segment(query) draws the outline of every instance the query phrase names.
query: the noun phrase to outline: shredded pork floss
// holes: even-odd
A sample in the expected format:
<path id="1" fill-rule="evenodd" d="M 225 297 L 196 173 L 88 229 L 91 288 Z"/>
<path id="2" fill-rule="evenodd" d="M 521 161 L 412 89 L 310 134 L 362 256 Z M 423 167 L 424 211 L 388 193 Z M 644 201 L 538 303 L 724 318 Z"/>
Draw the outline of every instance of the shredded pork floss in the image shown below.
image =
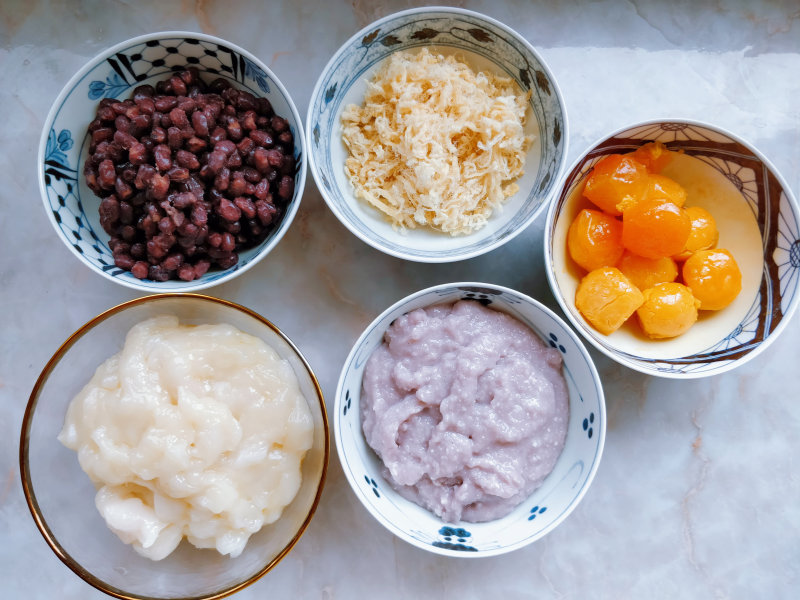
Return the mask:
<path id="1" fill-rule="evenodd" d="M 512 79 L 481 72 L 476 74 L 466 65 L 451 56 L 435 55 L 424 49 L 416 53 L 400 52 L 392 54 L 367 87 L 363 106 L 349 105 L 342 114 L 343 138 L 350 154 L 344 167 L 358 197 L 383 212 L 398 229 L 426 226 L 453 235 L 469 234 L 484 226 L 494 210 L 498 210 L 518 189 L 515 181 L 524 174 L 525 154 L 533 141 L 523 130 L 529 94 L 523 93 Z"/>

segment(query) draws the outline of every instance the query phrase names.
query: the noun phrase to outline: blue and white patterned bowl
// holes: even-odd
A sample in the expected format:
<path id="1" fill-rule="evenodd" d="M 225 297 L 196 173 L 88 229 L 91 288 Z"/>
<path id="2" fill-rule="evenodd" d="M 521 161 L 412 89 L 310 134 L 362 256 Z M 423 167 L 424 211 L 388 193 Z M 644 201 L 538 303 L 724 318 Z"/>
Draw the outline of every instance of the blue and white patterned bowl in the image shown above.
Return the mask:
<path id="1" fill-rule="evenodd" d="M 489 251 L 510 240 L 526 228 L 544 208 L 556 189 L 556 184 L 565 165 L 568 138 L 566 110 L 554 77 L 530 43 L 508 27 L 488 17 L 463 9 L 443 7 L 426 7 L 393 14 L 377 21 L 358 32 L 338 50 L 321 74 L 312 95 L 306 120 L 310 168 L 319 189 L 331 210 L 348 229 L 366 243 L 390 255 L 415 261 L 436 263 L 463 260 Z M 399 232 L 375 209 L 356 199 L 344 169 L 347 151 L 341 137 L 341 114 L 346 105 L 362 103 L 367 81 L 392 52 L 429 46 L 442 54 L 453 54 L 464 59 L 473 67 L 512 77 L 524 91 L 531 91 L 527 128 L 536 135 L 536 141 L 528 153 L 524 176 L 517 182 L 520 189 L 484 228 L 470 235 L 455 237 L 421 228 Z"/>
<path id="2" fill-rule="evenodd" d="M 739 366 L 762 352 L 785 327 L 800 301 L 800 209 L 789 187 L 768 160 L 750 145 L 729 132 L 712 125 L 688 120 L 654 120 L 624 128 L 599 141 L 582 154 L 567 172 L 559 192 L 548 212 L 545 233 L 545 259 L 547 275 L 553 292 L 567 316 L 583 336 L 604 354 L 624 365 L 644 373 L 669 378 L 696 378 L 719 374 Z M 730 249 L 742 272 L 742 291 L 733 303 L 721 311 L 701 311 L 700 319 L 687 333 L 669 340 L 649 340 L 639 332 L 635 323 L 627 324 L 609 336 L 601 335 L 585 321 L 574 305 L 575 290 L 583 274 L 566 254 L 566 235 L 568 227 L 580 209 L 589 205 L 580 197 L 586 176 L 597 161 L 604 155 L 629 152 L 650 141 L 660 141 L 670 149 L 682 153 L 663 172 L 688 188 L 687 206 L 698 205 L 708 209 L 716 220 L 720 234 L 718 247 Z"/>
<path id="3" fill-rule="evenodd" d="M 602 386 L 591 358 L 577 335 L 553 312 L 535 300 L 514 290 L 492 284 L 465 282 L 439 285 L 414 293 L 391 306 L 370 324 L 355 343 L 345 362 L 339 381 L 335 399 L 333 425 L 337 451 L 346 477 L 359 500 L 378 521 L 398 537 L 420 548 L 442 555 L 458 557 L 493 556 L 516 550 L 543 537 L 563 521 L 578 504 L 591 484 L 603 451 L 606 428 L 606 415 Z M 553 471 L 533 494 L 506 517 L 485 523 L 446 523 L 432 513 L 399 495 L 381 475 L 382 463 L 366 442 L 362 431 L 359 405 L 365 363 L 383 340 L 384 333 L 396 318 L 416 309 L 442 303 L 452 303 L 463 299 L 471 299 L 511 315 L 525 323 L 547 343 L 561 352 L 563 360 L 563 373 L 568 384 L 570 417 L 565 447 Z"/>
<path id="4" fill-rule="evenodd" d="M 299 207 L 306 177 L 305 138 L 301 120 L 289 93 L 270 70 L 252 54 L 226 41 L 204 34 L 189 32 L 159 32 L 138 37 L 118 44 L 93 58 L 69 81 L 57 98 L 45 122 L 38 155 L 38 175 L 43 202 L 52 225 L 64 243 L 82 262 L 107 279 L 143 292 L 184 292 L 200 290 L 229 280 L 250 268 L 271 251 L 288 229 Z M 202 277 L 191 282 L 139 280 L 115 266 L 108 244 L 109 237 L 100 225 L 98 211 L 100 199 L 88 188 L 82 175 L 90 141 L 86 128 L 95 117 L 99 101 L 104 97 L 126 99 L 138 85 L 158 83 L 173 72 L 191 66 L 196 67 L 206 82 L 221 77 L 227 79 L 236 87 L 269 99 L 276 113 L 288 121 L 294 137 L 294 153 L 297 163 L 294 195 L 280 224 L 260 245 L 240 253 L 238 264 L 226 270 L 212 269 Z"/>

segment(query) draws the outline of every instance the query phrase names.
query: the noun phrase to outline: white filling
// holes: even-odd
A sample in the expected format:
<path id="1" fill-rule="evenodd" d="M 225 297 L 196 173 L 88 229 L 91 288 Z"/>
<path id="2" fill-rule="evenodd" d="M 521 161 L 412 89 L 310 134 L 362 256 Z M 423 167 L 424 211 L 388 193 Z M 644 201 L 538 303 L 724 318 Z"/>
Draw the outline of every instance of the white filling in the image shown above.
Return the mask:
<path id="1" fill-rule="evenodd" d="M 292 368 L 262 341 L 227 325 L 180 326 L 176 317 L 165 316 L 147 320 L 131 328 L 122 351 L 104 362 L 87 385 L 70 404 L 59 440 L 66 446 L 77 451 L 80 465 L 97 486 L 96 505 L 110 529 L 139 553 L 156 561 L 174 551 L 183 537 L 198 548 L 214 548 L 224 555 L 239 556 L 252 533 L 277 520 L 300 488 L 302 459 L 312 444 L 313 421 Z"/>

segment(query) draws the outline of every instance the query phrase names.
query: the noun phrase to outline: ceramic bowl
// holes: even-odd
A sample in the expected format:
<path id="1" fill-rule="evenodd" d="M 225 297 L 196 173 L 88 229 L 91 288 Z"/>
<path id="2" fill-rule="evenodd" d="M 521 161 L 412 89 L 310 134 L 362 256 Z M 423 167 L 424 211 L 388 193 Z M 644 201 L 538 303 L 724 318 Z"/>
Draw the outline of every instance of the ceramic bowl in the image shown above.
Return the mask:
<path id="1" fill-rule="evenodd" d="M 336 392 L 333 423 L 337 451 L 346 477 L 357 497 L 372 516 L 398 537 L 415 546 L 437 554 L 456 557 L 481 557 L 497 555 L 518 549 L 539 539 L 554 529 L 575 509 L 592 482 L 603 451 L 606 427 L 606 417 L 603 390 L 593 362 L 578 336 L 555 314 L 537 301 L 516 291 L 492 284 L 466 282 L 438 285 L 415 293 L 395 303 L 374 320 L 359 337 L 345 361 Z M 529 326 L 543 341 L 559 351 L 563 359 L 563 371 L 569 390 L 569 423 L 565 446 L 552 472 L 531 496 L 505 517 L 484 523 L 449 523 L 398 494 L 381 475 L 382 463 L 366 442 L 361 427 L 360 401 L 365 363 L 382 342 L 385 331 L 396 318 L 418 308 L 451 303 L 464 299 L 475 300 L 491 308 L 511 315 Z"/>
<path id="2" fill-rule="evenodd" d="M 98 315 L 69 337 L 45 366 L 32 391 L 23 420 L 20 449 L 20 466 L 25 497 L 35 522 L 48 545 L 65 564 L 89 584 L 113 596 L 128 599 L 217 599 L 249 585 L 269 571 L 291 550 L 309 524 L 319 502 L 328 464 L 329 444 L 326 410 L 320 387 L 312 371 L 298 349 L 274 324 L 248 309 L 223 300 L 199 295 L 161 294 L 132 300 Z M 143 558 L 110 531 L 95 506 L 95 488 L 78 463 L 76 453 L 56 440 L 63 425 L 67 406 L 103 361 L 120 350 L 130 327 L 144 319 L 163 314 L 176 315 L 183 324 L 228 323 L 267 342 L 293 368 L 314 420 L 313 444 L 302 464 L 302 486 L 291 503 L 284 510 L 280 518 L 251 537 L 243 553 L 234 559 L 211 550 L 199 550 L 184 541 L 174 552 L 160 562 Z"/>
<path id="3" fill-rule="evenodd" d="M 624 365 L 647 374 L 676 378 L 695 378 L 718 374 L 739 366 L 762 352 L 783 330 L 798 304 L 800 275 L 800 211 L 789 187 L 768 160 L 751 145 L 732 134 L 713 125 L 683 120 L 666 121 L 658 120 L 630 126 L 613 133 L 590 147 L 566 173 L 560 191 L 548 211 L 545 233 L 545 254 L 546 270 L 553 293 L 571 322 L 586 339 L 604 354 Z M 576 214 L 590 203 L 581 196 L 586 176 L 601 157 L 614 153 L 627 153 L 650 141 L 659 141 L 678 154 L 662 172 L 680 183 L 687 191 L 686 206 L 702 206 L 714 216 L 720 234 L 718 247 L 730 249 L 742 272 L 742 290 L 733 303 L 721 311 L 700 311 L 700 319 L 682 336 L 665 340 L 650 340 L 641 333 L 634 317 L 611 335 L 605 336 L 594 330 L 575 308 L 574 299 L 578 283 L 584 273 L 569 257 L 566 248 L 567 231 Z"/>
<path id="4" fill-rule="evenodd" d="M 350 231 L 366 243 L 390 255 L 418 262 L 451 262 L 477 256 L 505 243 L 525 229 L 545 207 L 547 201 L 552 195 L 565 163 L 568 136 L 565 106 L 553 75 L 528 41 L 506 26 L 486 16 L 458 8 L 430 7 L 400 12 L 376 21 L 353 36 L 336 52 L 321 74 L 311 97 L 306 124 L 308 136 L 309 164 L 318 188 L 331 210 Z M 413 50 L 426 46 L 440 53 L 460 57 L 474 69 L 485 70 L 513 78 L 524 91 L 532 91 L 526 126 L 537 137 L 527 156 L 524 176 L 517 182 L 520 189 L 500 210 L 495 212 L 485 227 L 469 235 L 455 237 L 424 228 L 399 231 L 376 209 L 355 198 L 353 188 L 344 171 L 347 150 L 342 140 L 341 115 L 347 104 L 362 104 L 367 82 L 389 55 L 400 50 Z"/>
<path id="5" fill-rule="evenodd" d="M 59 237 L 84 264 L 107 279 L 142 292 L 185 292 L 198 290 L 230 280 L 253 266 L 274 248 L 289 228 L 298 209 L 305 183 L 306 169 L 303 126 L 290 95 L 274 74 L 254 55 L 224 40 L 203 34 L 187 32 L 157 32 L 122 42 L 91 59 L 65 86 L 54 103 L 44 125 L 38 154 L 38 176 L 43 203 L 50 221 Z M 100 200 L 86 185 L 82 172 L 90 143 L 86 128 L 94 118 L 101 98 L 128 99 L 135 87 L 166 80 L 172 72 L 196 66 L 206 84 L 221 77 L 229 81 L 233 86 L 269 100 L 277 114 L 287 119 L 294 136 L 294 155 L 297 160 L 294 195 L 281 222 L 259 245 L 239 253 L 239 263 L 228 269 L 211 269 L 202 277 L 190 282 L 171 280 L 163 282 L 137 278 L 116 266 L 108 245 L 109 237 L 100 224 L 98 209 Z"/>

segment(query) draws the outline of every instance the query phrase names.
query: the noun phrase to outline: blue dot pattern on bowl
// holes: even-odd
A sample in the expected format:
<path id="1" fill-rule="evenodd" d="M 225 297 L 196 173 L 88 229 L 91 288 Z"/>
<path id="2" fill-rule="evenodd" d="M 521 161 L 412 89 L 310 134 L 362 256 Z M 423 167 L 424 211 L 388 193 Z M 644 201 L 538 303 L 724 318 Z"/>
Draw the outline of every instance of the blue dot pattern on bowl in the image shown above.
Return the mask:
<path id="1" fill-rule="evenodd" d="M 349 390 L 347 390 L 345 394 L 345 399 L 343 403 L 343 415 L 347 415 L 347 414 L 351 407 L 351 395 Z"/>
<path id="2" fill-rule="evenodd" d="M 66 112 L 79 111 L 87 126 L 93 115 L 99 98 L 120 98 L 130 94 L 132 88 L 145 82 L 153 83 L 176 71 L 192 66 L 198 67 L 205 79 L 219 77 L 228 79 L 241 89 L 245 89 L 258 96 L 263 96 L 278 88 L 267 73 L 245 56 L 224 45 L 212 41 L 182 37 L 141 42 L 119 51 L 94 67 L 76 83 L 56 110 L 46 144 L 42 174 L 49 208 L 58 227 L 74 249 L 83 259 L 111 277 L 136 282 L 137 287 L 163 292 L 163 283 L 147 280 L 136 280 L 130 273 L 115 266 L 111 251 L 106 242 L 108 237 L 99 225 L 99 219 L 96 214 L 99 201 L 82 182 L 79 175 L 84 153 L 88 150 L 89 138 L 84 129 L 74 132 L 64 125 L 74 122 Z M 200 279 L 206 285 L 227 276 L 248 264 L 264 246 L 270 244 L 277 228 L 259 246 L 240 253 L 238 264 L 226 270 L 211 270 Z M 302 161 L 300 147 L 295 145 L 296 173 L 300 172 Z M 93 106 L 91 116 L 84 115 L 82 103 L 89 103 Z M 172 281 L 175 287 L 190 286 L 199 282 Z M 88 198 L 84 206 L 82 191 Z M 296 140 L 297 131 L 290 125 Z M 283 111 L 280 115 L 289 118 Z"/>
<path id="3" fill-rule="evenodd" d="M 544 506 L 537 505 L 531 508 L 530 513 L 528 517 L 528 521 L 534 520 L 537 516 L 542 514 L 546 512 L 547 508 Z"/>
<path id="4" fill-rule="evenodd" d="M 347 92 L 354 83 L 364 78 L 367 71 L 398 49 L 411 49 L 433 45 L 439 48 L 449 47 L 480 55 L 496 63 L 525 90 L 531 90 L 530 104 L 542 139 L 542 155 L 533 188 L 518 214 L 491 236 L 460 249 L 465 255 L 491 245 L 516 231 L 541 208 L 553 189 L 565 159 L 564 112 L 550 82 L 544 66 L 532 53 L 523 52 L 507 30 L 475 16 L 457 13 L 428 11 L 421 13 L 411 11 L 397 15 L 363 37 L 358 45 L 347 48 L 326 71 L 319 85 L 324 92 L 313 97 L 307 126 L 311 129 L 315 154 L 319 158 L 315 167 L 328 201 L 335 203 L 336 207 L 366 239 L 378 235 L 357 217 L 341 192 L 331 183 L 335 181 L 334 173 L 342 166 L 333 164 L 331 154 L 323 145 L 332 139 L 339 139 L 337 114 Z M 382 237 L 381 245 L 388 250 L 400 254 L 408 253 L 409 249 Z M 418 259 L 435 258 L 436 251 L 417 249 L 411 253 Z"/>
<path id="5" fill-rule="evenodd" d="M 374 478 L 372 478 L 365 474 L 364 478 L 367 483 L 371 488 L 372 491 L 377 498 L 380 498 L 381 496 L 379 492 L 377 483 Z"/>
<path id="6" fill-rule="evenodd" d="M 583 419 L 582 423 L 582 427 L 583 431 L 587 434 L 588 438 L 591 439 L 593 435 L 593 428 L 592 426 L 595 420 L 595 416 L 593 412 L 590 412 L 589 416 Z"/>
<path id="7" fill-rule="evenodd" d="M 564 345 L 559 343 L 558 338 L 555 334 L 551 332 L 548 340 L 551 347 L 559 350 L 562 354 L 566 354 L 566 349 Z"/>
<path id="8" fill-rule="evenodd" d="M 800 233 L 793 207 L 777 178 L 756 154 L 739 142 L 730 138 L 721 139 L 720 134 L 701 125 L 681 122 L 661 122 L 635 127 L 605 141 L 587 156 L 588 160 L 567 174 L 561 195 L 556 200 L 559 211 L 571 192 L 593 163 L 608 152 L 622 153 L 634 150 L 645 141 L 660 141 L 672 150 L 679 150 L 704 162 L 717 170 L 737 187 L 755 217 L 762 234 L 765 264 L 758 294 L 742 321 L 718 343 L 694 354 L 670 359 L 648 359 L 618 351 L 625 360 L 665 373 L 700 373 L 717 369 L 720 365 L 732 362 L 758 348 L 781 323 L 797 300 L 797 281 L 800 276 Z M 614 352 L 601 337 L 593 336 L 594 341 Z M 554 220 L 550 233 L 553 238 Z"/>
<path id="9" fill-rule="evenodd" d="M 432 543 L 433 546 L 440 548 L 459 551 L 470 552 L 477 552 L 477 548 L 466 543 L 472 535 L 469 531 L 463 528 L 456 528 L 448 526 L 444 526 L 438 531 L 440 538 Z"/>

